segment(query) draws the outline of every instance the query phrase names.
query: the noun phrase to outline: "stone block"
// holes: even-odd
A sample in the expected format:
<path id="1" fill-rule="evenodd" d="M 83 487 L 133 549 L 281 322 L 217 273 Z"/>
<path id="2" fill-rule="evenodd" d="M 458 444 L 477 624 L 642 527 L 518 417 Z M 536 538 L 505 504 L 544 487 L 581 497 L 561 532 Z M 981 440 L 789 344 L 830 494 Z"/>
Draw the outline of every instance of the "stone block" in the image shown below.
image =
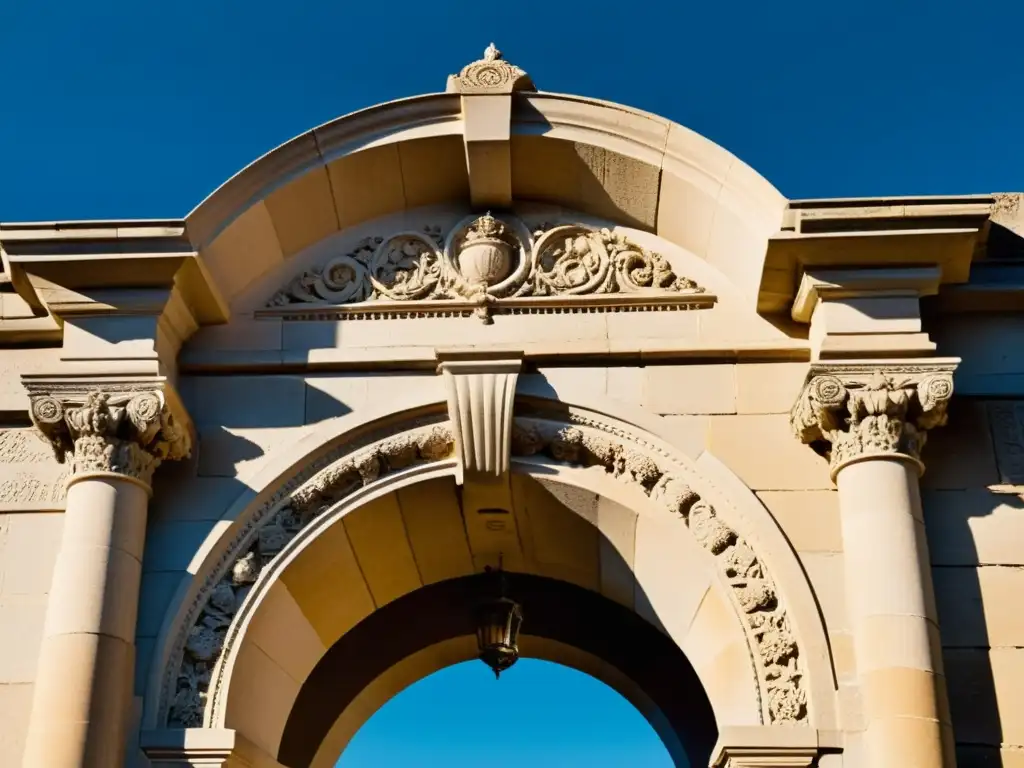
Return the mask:
<path id="1" fill-rule="evenodd" d="M 181 391 L 196 427 L 217 426 L 232 428 L 264 428 L 298 426 L 304 424 L 305 404 L 305 382 L 302 376 L 269 376 L 195 376 L 182 380 Z"/>
<path id="2" fill-rule="evenodd" d="M 403 208 L 405 204 L 398 148 L 396 144 L 386 144 L 345 155 L 327 166 L 340 227 L 344 229 L 353 225 Z"/>
<path id="3" fill-rule="evenodd" d="M 26 513 L 11 515 L 7 532 L 0 547 L 0 595 L 44 595 L 49 593 L 57 554 L 59 550 L 64 520 L 62 513 Z"/>
<path id="4" fill-rule="evenodd" d="M 213 521 L 175 521 L 150 523 L 147 532 L 143 568 L 144 572 L 169 571 L 181 572 L 186 569 L 199 548 L 217 524 Z"/>
<path id="5" fill-rule="evenodd" d="M 645 383 L 643 395 L 644 406 L 659 414 L 731 414 L 736 412 L 736 381 L 735 366 L 731 365 L 670 365 L 648 366 L 644 369 Z"/>
<path id="6" fill-rule="evenodd" d="M 247 477 L 257 470 L 263 459 L 273 452 L 284 450 L 307 433 L 308 427 L 294 427 L 260 428 L 234 428 L 212 427 L 200 431 L 197 462 L 197 474 L 203 477 Z"/>
<path id="7" fill-rule="evenodd" d="M 634 405 L 641 405 L 643 397 L 645 369 L 637 367 L 612 367 L 607 369 L 607 395 L 611 398 Z"/>
<path id="8" fill-rule="evenodd" d="M 807 491 L 761 491 L 756 495 L 772 514 L 797 552 L 841 552 L 843 548 L 838 492 L 829 490 Z"/>
<path id="9" fill-rule="evenodd" d="M 402 175 L 405 206 L 411 208 L 448 202 L 452 200 L 469 200 L 469 181 L 462 136 L 447 135 L 402 142 L 398 147 Z"/>
<path id="10" fill-rule="evenodd" d="M 801 391 L 808 369 L 806 363 L 788 362 L 780 363 L 749 363 L 736 365 L 737 399 L 737 412 L 755 414 L 781 413 L 789 414 Z"/>
<path id="11" fill-rule="evenodd" d="M 402 517 L 419 572 L 425 584 L 468 575 L 473 572 L 473 563 L 466 535 L 456 485 L 449 477 L 430 481 L 401 489 L 397 493 Z"/>
<path id="12" fill-rule="evenodd" d="M 326 168 L 316 168 L 306 173 L 270 194 L 264 202 L 270 215 L 285 259 L 338 231 L 339 227 L 332 191 Z"/>
<path id="13" fill-rule="evenodd" d="M 20 766 L 31 712 L 33 685 L 26 683 L 17 684 L 0 684 L 0 765 L 13 767 Z"/>
<path id="14" fill-rule="evenodd" d="M 987 402 L 987 412 L 991 426 L 1000 483 L 1011 485 L 1024 485 L 1024 403 L 1011 401 Z"/>
<path id="15" fill-rule="evenodd" d="M 305 423 L 310 424 L 350 413 L 362 407 L 370 396 L 369 378 L 361 375 L 341 375 L 328 376 L 312 376 L 306 378 Z"/>
<path id="16" fill-rule="evenodd" d="M 269 658 L 273 660 L 294 680 L 301 685 L 325 652 L 324 645 L 284 583 L 278 582 L 271 587 L 249 625 L 246 636 L 246 642 L 255 643 Z"/>
<path id="17" fill-rule="evenodd" d="M 154 482 L 154 494 L 150 503 L 149 524 L 179 521 L 215 521 L 221 519 L 237 498 L 247 490 L 247 486 L 235 477 L 210 476 L 174 477 L 169 474 L 178 466 L 162 467 L 156 474 Z"/>
<path id="18" fill-rule="evenodd" d="M 802 553 L 801 560 L 824 616 L 826 627 L 830 633 L 853 631 L 847 611 L 843 556 L 838 553 Z"/>
<path id="19" fill-rule="evenodd" d="M 711 416 L 709 430 L 709 450 L 733 471 L 751 490 L 805 490 L 830 489 L 834 487 L 829 476 L 827 461 L 797 439 L 793 434 L 786 414 L 767 415 Z"/>
<path id="20" fill-rule="evenodd" d="M 239 731 L 267 753 L 273 755 L 277 753 L 288 715 L 298 694 L 300 685 L 259 647 L 252 643 L 246 643 L 240 651 L 232 678 L 233 684 L 228 694 L 227 707 L 227 720 Z"/>
<path id="21" fill-rule="evenodd" d="M 708 446 L 709 416 L 691 416 L 664 416 L 667 435 L 673 443 L 684 451 L 689 456 L 696 457 Z"/>
<path id="22" fill-rule="evenodd" d="M 150 571 L 143 573 L 140 586 L 139 605 L 136 627 L 136 638 L 145 637 L 157 637 L 171 600 L 185 575 L 178 571 Z"/>
<path id="23" fill-rule="evenodd" d="M 422 585 L 420 577 L 407 535 L 396 494 L 389 494 L 364 505 L 343 518 L 343 523 L 360 568 L 378 608 Z"/>
<path id="24" fill-rule="evenodd" d="M 1024 541 L 1024 497 L 1011 493 L 996 493 L 984 488 L 961 490 L 925 490 L 922 495 L 932 565 L 1024 565 L 1024 555 L 1019 542 Z"/>
<path id="25" fill-rule="evenodd" d="M 226 300 L 230 301 L 243 290 L 250 280 L 280 264 L 283 259 L 283 254 L 271 216 L 265 204 L 259 201 L 236 219 L 208 246 L 201 251 L 203 261 Z"/>
<path id="26" fill-rule="evenodd" d="M 920 482 L 923 488 L 958 489 L 989 486 L 1000 482 L 985 403 L 961 398 L 954 398 L 949 409 L 949 420 L 946 426 L 929 431 L 927 443 L 922 453 L 922 460 L 927 468 Z"/>
<path id="27" fill-rule="evenodd" d="M 1024 686 L 1024 649 L 1001 649 L 945 649 L 944 658 L 953 718 L 953 724 L 957 742 L 985 745 L 1024 745 L 1024 707 L 1020 692 Z"/>
<path id="28" fill-rule="evenodd" d="M 1024 613 L 1012 608 L 1024 593 L 1024 567 L 985 566 L 977 568 L 967 567 L 941 567 L 932 569 L 941 628 L 943 645 L 947 647 L 1024 647 Z"/>
<path id="29" fill-rule="evenodd" d="M 0 649 L 4 649 L 0 656 L 0 683 L 30 683 L 35 680 L 37 663 L 42 639 L 47 600 L 45 596 L 1 596 L 0 601 Z"/>

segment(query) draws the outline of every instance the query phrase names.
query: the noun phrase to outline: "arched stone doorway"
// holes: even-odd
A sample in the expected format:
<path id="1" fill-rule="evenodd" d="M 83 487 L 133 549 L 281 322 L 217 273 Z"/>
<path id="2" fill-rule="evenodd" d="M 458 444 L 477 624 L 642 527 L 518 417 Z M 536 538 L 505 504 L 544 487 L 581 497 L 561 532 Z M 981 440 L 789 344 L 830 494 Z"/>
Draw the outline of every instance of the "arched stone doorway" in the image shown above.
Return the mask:
<path id="1" fill-rule="evenodd" d="M 418 679 L 475 654 L 470 605 L 479 594 L 477 574 L 501 557 L 528 614 L 523 652 L 584 670 L 618 690 L 650 720 L 679 765 L 703 765 L 722 756 L 723 741 L 751 741 L 799 761 L 819 754 L 819 735 L 834 723 L 834 683 L 821 625 L 807 584 L 764 509 L 749 500 L 728 501 L 728 473 L 707 456 L 703 468 L 652 432 L 593 410 L 572 407 L 523 388 L 509 421 L 510 504 L 501 512 L 470 504 L 480 479 L 466 473 L 456 433 L 474 409 L 459 415 L 427 403 L 387 417 L 307 441 L 318 448 L 279 477 L 235 521 L 232 534 L 211 545 L 206 579 L 169 633 L 162 697 L 149 706 L 171 726 L 239 735 L 270 765 L 331 766 L 358 727 L 391 696 Z M 626 634 L 625 644 L 613 642 L 616 631 Z"/>

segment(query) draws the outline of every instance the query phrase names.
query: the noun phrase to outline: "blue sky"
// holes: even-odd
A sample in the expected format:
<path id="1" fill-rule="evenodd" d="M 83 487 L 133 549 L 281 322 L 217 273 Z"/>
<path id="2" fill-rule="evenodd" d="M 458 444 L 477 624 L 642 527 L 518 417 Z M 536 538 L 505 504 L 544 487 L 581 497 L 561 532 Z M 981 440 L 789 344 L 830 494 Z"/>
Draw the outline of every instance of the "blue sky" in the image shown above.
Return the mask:
<path id="1" fill-rule="evenodd" d="M 711 138 L 757 169 L 789 197 L 979 193 L 1024 189 L 1024 142 L 1019 140 L 1024 58 L 1019 54 L 1024 2 L 999 0 L 973 5 L 943 0 L 861 0 L 857 2 L 656 2 L 646 1 L 391 2 L 191 0 L 174 2 L 73 2 L 0 0 L 3 62 L 0 74 L 0 221 L 183 216 L 213 189 L 254 158 L 300 132 L 344 113 L 385 100 L 444 89 L 446 75 L 478 57 L 491 39 L 544 90 L 591 95 L 660 113 Z M 343 768 L 479 764 L 475 756 L 499 753 L 511 764 L 572 766 L 571 755 L 590 768 L 668 765 L 648 725 L 618 696 L 589 678 L 538 663 L 523 663 L 501 681 L 501 696 L 492 700 L 496 685 L 479 663 L 453 668 L 420 683 L 382 709 L 354 741 Z M 516 739 L 488 728 L 492 701 L 516 723 Z"/>

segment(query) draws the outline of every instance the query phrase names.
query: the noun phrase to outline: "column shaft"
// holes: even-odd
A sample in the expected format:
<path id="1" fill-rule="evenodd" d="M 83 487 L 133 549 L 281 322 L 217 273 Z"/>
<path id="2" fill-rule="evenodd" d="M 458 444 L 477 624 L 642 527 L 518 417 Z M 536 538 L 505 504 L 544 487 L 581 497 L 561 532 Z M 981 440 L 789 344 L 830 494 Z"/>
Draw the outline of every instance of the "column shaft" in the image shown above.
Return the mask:
<path id="1" fill-rule="evenodd" d="M 932 582 L 918 483 L 918 463 L 896 455 L 889 457 L 875 456 L 844 465 L 836 474 L 841 512 L 848 609 L 853 626 L 855 651 L 865 717 L 868 764 L 873 768 L 944 768 L 955 765 Z"/>
<path id="2" fill-rule="evenodd" d="M 134 642 L 149 491 L 136 480 L 109 476 L 84 477 L 69 485 L 64 529 L 50 592 L 23 765 L 27 768 L 111 768 L 122 764 L 134 666 Z"/>

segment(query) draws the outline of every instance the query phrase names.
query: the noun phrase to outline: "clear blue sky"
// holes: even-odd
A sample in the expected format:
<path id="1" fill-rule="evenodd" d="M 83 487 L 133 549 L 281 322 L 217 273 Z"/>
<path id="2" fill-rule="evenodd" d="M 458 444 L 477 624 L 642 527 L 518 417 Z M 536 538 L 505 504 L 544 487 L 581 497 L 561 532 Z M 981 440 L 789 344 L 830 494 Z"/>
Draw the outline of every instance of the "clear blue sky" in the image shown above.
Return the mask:
<path id="1" fill-rule="evenodd" d="M 755 167 L 789 197 L 976 193 L 1024 189 L 1024 141 L 1020 140 L 1024 59 L 1020 54 L 1024 2 L 1010 0 L 971 4 L 944 0 L 657 2 L 645 1 L 394 2 L 190 0 L 171 3 L 0 0 L 3 62 L 0 71 L 0 221 L 183 216 L 227 177 L 277 144 L 335 116 L 388 99 L 444 89 L 446 75 L 479 56 L 491 39 L 544 90 L 591 95 L 656 112 L 704 134 Z M 474 755 L 504 754 L 508 764 L 571 766 L 570 753 L 590 768 L 668 765 L 649 727 L 622 699 L 594 681 L 559 669 L 525 662 L 501 681 L 502 714 L 515 718 L 516 739 L 486 729 L 495 683 L 477 663 L 440 673 L 397 697 L 356 736 L 344 768 L 478 764 Z"/>

